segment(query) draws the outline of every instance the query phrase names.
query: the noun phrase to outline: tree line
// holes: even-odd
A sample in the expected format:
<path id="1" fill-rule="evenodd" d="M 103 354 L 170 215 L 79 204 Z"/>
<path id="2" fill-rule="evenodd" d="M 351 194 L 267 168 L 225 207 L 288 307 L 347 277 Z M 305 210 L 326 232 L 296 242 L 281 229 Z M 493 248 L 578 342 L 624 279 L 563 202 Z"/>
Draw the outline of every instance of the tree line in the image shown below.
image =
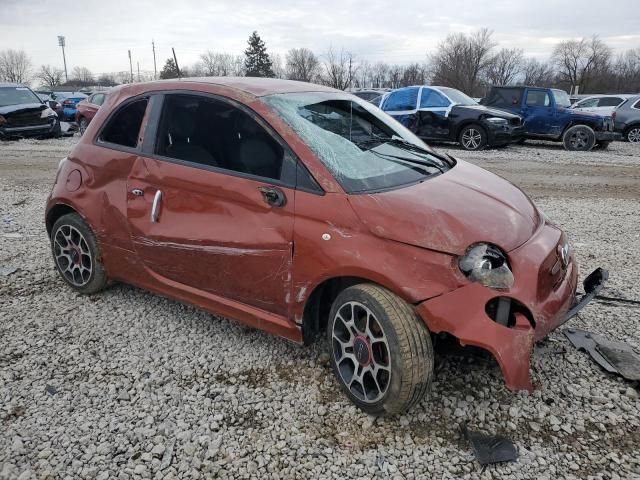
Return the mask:
<path id="1" fill-rule="evenodd" d="M 211 51 L 204 52 L 195 64 L 178 68 L 173 58 L 167 59 L 160 73 L 160 78 L 169 78 L 203 76 L 248 76 L 271 77 L 318 83 L 340 89 L 354 88 L 397 88 L 411 85 L 432 84 L 457 88 L 472 96 L 483 96 L 489 86 L 521 84 L 560 88 L 569 91 L 576 89 L 581 93 L 629 93 L 640 92 L 640 48 L 632 48 L 615 56 L 610 47 L 596 35 L 578 40 L 566 40 L 557 43 L 548 59 L 541 60 L 526 57 L 523 49 L 509 48 L 498 48 L 491 31 L 485 28 L 470 34 L 458 33 L 448 35 L 423 61 L 404 65 L 381 62 L 371 63 L 344 49 L 329 48 L 325 53 L 318 54 L 306 48 L 291 48 L 284 56 L 268 53 L 266 45 L 257 32 L 253 32 L 249 38 L 247 48 L 242 55 Z M 34 71 L 30 59 L 24 51 L 0 50 L 0 80 L 24 83 L 33 80 L 48 88 L 63 85 L 63 70 L 46 64 Z M 118 72 L 94 76 L 86 67 L 75 67 L 66 85 L 79 87 L 99 85 L 110 86 L 131 81 L 130 72 Z M 146 72 L 139 80 L 149 80 L 154 77 Z"/>

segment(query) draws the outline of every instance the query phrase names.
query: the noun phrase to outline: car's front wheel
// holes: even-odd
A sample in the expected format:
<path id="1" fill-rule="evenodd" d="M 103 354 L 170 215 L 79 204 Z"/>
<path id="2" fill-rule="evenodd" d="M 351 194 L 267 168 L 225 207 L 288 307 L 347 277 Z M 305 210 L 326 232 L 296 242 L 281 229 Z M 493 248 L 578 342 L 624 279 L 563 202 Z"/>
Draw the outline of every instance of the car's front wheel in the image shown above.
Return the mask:
<path id="1" fill-rule="evenodd" d="M 640 143 L 640 126 L 635 126 L 628 129 L 625 134 L 625 138 L 628 142 L 633 143 Z"/>
<path id="2" fill-rule="evenodd" d="M 108 282 L 105 270 L 102 263 L 97 242 L 94 234 L 91 229 L 77 213 L 71 213 L 61 217 L 54 223 L 51 233 L 51 246 L 53 255 L 58 272 L 65 282 L 81 293 L 88 294 L 95 293 L 105 288 Z"/>
<path id="3" fill-rule="evenodd" d="M 596 141 L 595 134 L 592 128 L 586 125 L 574 125 L 566 130 L 563 135 L 562 140 L 565 149 L 571 151 L 590 151 L 594 146 Z"/>
<path id="4" fill-rule="evenodd" d="M 466 150 L 479 150 L 485 147 L 487 143 L 487 135 L 484 129 L 480 125 L 471 124 L 462 128 L 459 135 L 459 144 Z"/>
<path id="5" fill-rule="evenodd" d="M 372 284 L 360 284 L 348 288 L 341 292 L 333 303 L 327 329 L 332 368 L 343 390 L 352 402 L 367 413 L 375 415 L 386 413 L 394 414 L 403 412 L 415 405 L 429 389 L 433 374 L 433 349 L 429 331 L 410 305 L 386 289 Z"/>

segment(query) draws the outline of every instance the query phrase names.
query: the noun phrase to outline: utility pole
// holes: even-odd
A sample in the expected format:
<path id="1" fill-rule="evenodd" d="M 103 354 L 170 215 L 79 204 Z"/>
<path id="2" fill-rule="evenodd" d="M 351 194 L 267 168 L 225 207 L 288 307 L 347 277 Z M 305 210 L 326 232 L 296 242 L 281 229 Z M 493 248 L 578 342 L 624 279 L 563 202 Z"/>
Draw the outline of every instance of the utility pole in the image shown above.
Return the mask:
<path id="1" fill-rule="evenodd" d="M 132 51 L 128 50 L 128 54 L 130 63 L 130 83 L 133 83 L 133 76 L 132 63 L 131 52 Z"/>
<path id="2" fill-rule="evenodd" d="M 154 80 L 158 79 L 157 78 L 157 69 L 156 64 L 155 45 L 153 39 L 152 41 L 152 45 L 154 64 Z"/>
<path id="3" fill-rule="evenodd" d="M 68 82 L 67 65 L 66 66 L 65 46 L 66 44 L 65 40 L 65 36 L 57 36 L 59 45 L 62 49 L 64 66 L 65 78 L 65 82 Z"/>
<path id="4" fill-rule="evenodd" d="M 178 78 L 181 79 L 181 73 L 179 68 L 177 59 L 174 48 L 172 46 L 172 50 L 175 63 L 177 72 L 178 74 Z"/>
<path id="5" fill-rule="evenodd" d="M 140 80 L 140 75 L 139 62 L 137 62 L 137 71 L 138 83 L 140 83 L 141 79 Z"/>

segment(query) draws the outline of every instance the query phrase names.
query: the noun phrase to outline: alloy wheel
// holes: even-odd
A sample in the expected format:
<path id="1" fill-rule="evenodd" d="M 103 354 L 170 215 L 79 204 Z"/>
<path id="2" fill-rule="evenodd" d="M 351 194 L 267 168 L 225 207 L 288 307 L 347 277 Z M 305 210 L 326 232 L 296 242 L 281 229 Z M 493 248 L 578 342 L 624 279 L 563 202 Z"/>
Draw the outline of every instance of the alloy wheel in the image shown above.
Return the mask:
<path id="1" fill-rule="evenodd" d="M 628 141 L 632 143 L 640 143 L 640 128 L 633 128 L 628 132 L 627 137 Z"/>
<path id="2" fill-rule="evenodd" d="M 461 141 L 463 145 L 466 149 L 473 150 L 477 149 L 481 145 L 482 139 L 481 132 L 473 128 L 469 128 L 463 133 Z"/>
<path id="3" fill-rule="evenodd" d="M 577 130 L 570 135 L 569 140 L 570 145 L 575 149 L 583 149 L 588 147 L 589 141 L 589 137 L 587 133 L 581 130 Z"/>
<path id="4" fill-rule="evenodd" d="M 386 335 L 379 321 L 371 310 L 360 302 L 347 302 L 340 307 L 333 319 L 332 332 L 332 346 L 335 363 L 341 379 L 352 394 L 364 403 L 375 403 L 383 397 L 389 388 L 391 376 L 391 363 L 389 346 Z"/>
<path id="5" fill-rule="evenodd" d="M 69 283 L 77 287 L 81 287 L 85 285 L 90 281 L 93 268 L 92 257 L 87 241 L 79 230 L 70 225 L 61 225 L 54 235 L 54 254 L 56 263 L 60 271 Z"/>

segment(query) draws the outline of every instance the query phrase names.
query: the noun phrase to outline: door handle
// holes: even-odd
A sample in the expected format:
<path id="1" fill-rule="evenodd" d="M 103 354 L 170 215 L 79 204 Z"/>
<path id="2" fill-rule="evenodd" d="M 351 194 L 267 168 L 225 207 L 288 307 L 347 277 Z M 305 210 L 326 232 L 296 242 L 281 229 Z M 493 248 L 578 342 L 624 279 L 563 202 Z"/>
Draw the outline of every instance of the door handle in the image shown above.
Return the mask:
<path id="1" fill-rule="evenodd" d="M 158 189 L 155 194 L 150 215 L 151 223 L 157 223 L 158 219 L 159 209 L 162 196 L 162 192 Z"/>
<path id="2" fill-rule="evenodd" d="M 136 188 L 135 188 L 131 190 L 131 193 L 135 196 L 143 196 L 144 194 L 143 190 Z"/>
<path id="3" fill-rule="evenodd" d="M 268 187 L 264 186 L 259 188 L 262 195 L 264 202 L 272 206 L 277 207 L 283 207 L 286 203 L 286 197 L 284 193 L 280 189 L 273 187 Z"/>

